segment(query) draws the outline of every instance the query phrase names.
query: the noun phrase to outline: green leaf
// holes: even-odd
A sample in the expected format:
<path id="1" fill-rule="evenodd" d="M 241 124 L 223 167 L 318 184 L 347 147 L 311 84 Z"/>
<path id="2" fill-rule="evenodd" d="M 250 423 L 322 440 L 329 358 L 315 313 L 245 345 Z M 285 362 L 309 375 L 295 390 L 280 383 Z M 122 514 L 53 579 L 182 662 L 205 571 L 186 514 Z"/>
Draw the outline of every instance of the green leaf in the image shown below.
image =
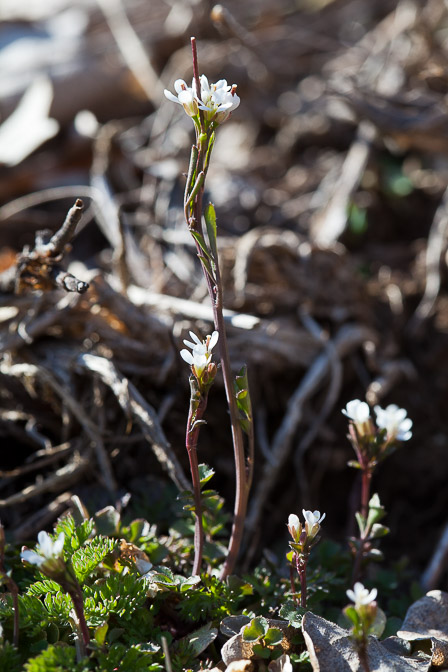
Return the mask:
<path id="1" fill-rule="evenodd" d="M 124 620 L 129 621 L 136 610 L 143 606 L 147 598 L 147 591 L 150 584 L 149 579 L 131 574 L 114 574 L 106 579 L 100 579 L 91 586 L 83 586 L 85 614 L 90 626 L 97 627 L 103 624 L 112 612 Z"/>
<path id="2" fill-rule="evenodd" d="M 99 534 L 107 536 L 112 536 L 118 534 L 121 516 L 119 512 L 112 506 L 107 506 L 95 514 L 94 517 L 96 532 Z"/>
<path id="3" fill-rule="evenodd" d="M 11 643 L 5 642 L 4 644 L 0 643 L 0 670 L 4 670 L 6 672 L 20 672 L 22 669 L 19 653 Z"/>
<path id="4" fill-rule="evenodd" d="M 109 624 L 105 623 L 96 628 L 95 631 L 94 638 L 97 643 L 100 647 L 104 645 L 109 626 L 107 625 Z"/>
<path id="5" fill-rule="evenodd" d="M 291 600 L 287 600 L 281 608 L 279 613 L 280 617 L 288 621 L 291 626 L 295 628 L 301 628 L 303 616 L 307 610 L 305 608 L 297 606 L 297 604 Z"/>
<path id="6" fill-rule="evenodd" d="M 92 534 L 94 527 L 94 523 L 93 519 L 88 519 L 84 521 L 78 526 L 76 526 L 72 515 L 68 514 L 58 520 L 55 530 L 54 539 L 62 532 L 65 534 L 64 545 L 64 550 L 70 558 L 72 553 L 80 548 Z"/>
<path id="7" fill-rule="evenodd" d="M 371 529 L 370 538 L 375 539 L 380 538 L 389 534 L 390 530 L 389 528 L 380 524 L 374 524 Z"/>
<path id="8" fill-rule="evenodd" d="M 216 281 L 212 267 L 212 266 L 208 260 L 204 257 L 203 256 L 198 254 L 198 258 L 202 263 L 204 267 L 211 279 L 213 283 L 216 283 Z"/>
<path id="9" fill-rule="evenodd" d="M 215 473 L 214 469 L 205 464 L 199 464 L 199 474 L 201 487 L 211 480 Z"/>
<path id="10" fill-rule="evenodd" d="M 364 517 L 360 512 L 355 512 L 355 516 L 361 536 L 362 536 L 365 529 L 366 520 Z"/>
<path id="11" fill-rule="evenodd" d="M 253 651 L 256 656 L 262 659 L 266 659 L 270 658 L 271 654 L 271 650 L 266 648 L 261 644 L 255 644 L 253 647 Z"/>
<path id="12" fill-rule="evenodd" d="M 204 163 L 204 171 L 207 172 L 209 164 L 211 153 L 212 152 L 215 140 L 215 132 L 213 131 L 210 137 L 206 153 L 206 155 Z"/>
<path id="13" fill-rule="evenodd" d="M 61 586 L 56 582 L 49 579 L 44 580 L 35 582 L 27 589 L 27 595 L 33 595 L 38 597 L 49 594 L 55 594 L 61 591 Z"/>
<path id="14" fill-rule="evenodd" d="M 190 193 L 192 183 L 195 178 L 195 173 L 197 162 L 198 155 L 198 151 L 197 147 L 193 144 L 190 158 L 189 167 L 186 181 L 184 201 L 187 202 L 189 193 Z"/>
<path id="15" fill-rule="evenodd" d="M 241 415 L 239 419 L 241 427 L 246 434 L 250 435 L 252 428 L 252 424 L 253 420 L 252 415 L 252 406 L 249 391 L 249 386 L 247 374 L 247 367 L 243 366 L 235 378 L 234 384 L 236 403 Z"/>
<path id="16" fill-rule="evenodd" d="M 212 259 L 208 249 L 207 248 L 205 241 L 201 233 L 190 228 L 190 232 L 193 237 L 196 241 L 208 259 Z"/>
<path id="17" fill-rule="evenodd" d="M 201 171 L 198 176 L 196 180 L 193 188 L 189 194 L 184 207 L 188 207 L 194 200 L 199 191 L 202 187 L 204 180 L 205 175 L 203 171 Z"/>
<path id="18" fill-rule="evenodd" d="M 211 624 L 207 624 L 194 632 L 188 635 L 180 641 L 188 642 L 189 647 L 195 657 L 203 652 L 215 639 L 218 633 L 217 629 L 211 627 Z"/>
<path id="19" fill-rule="evenodd" d="M 115 540 L 104 537 L 98 535 L 90 541 L 73 553 L 72 559 L 72 565 L 78 580 L 82 583 L 105 558 L 108 554 L 112 552 L 117 542 Z"/>
<path id="20" fill-rule="evenodd" d="M 136 519 L 131 522 L 127 531 L 127 537 L 128 541 L 136 544 L 142 540 L 144 540 L 148 538 L 150 534 L 151 530 L 150 524 L 144 519 Z"/>
<path id="21" fill-rule="evenodd" d="M 264 638 L 264 641 L 267 646 L 276 646 L 281 643 L 283 639 L 283 635 L 282 631 L 278 628 L 273 627 L 268 630 Z"/>
<path id="22" fill-rule="evenodd" d="M 257 617 L 252 619 L 249 625 L 244 628 L 242 636 L 243 641 L 250 642 L 256 642 L 261 638 L 265 636 L 269 628 L 268 621 L 263 617 Z"/>
<path id="23" fill-rule="evenodd" d="M 373 625 L 369 629 L 369 634 L 373 635 L 378 638 L 382 635 L 386 626 L 387 620 L 386 616 L 382 609 L 378 607 L 376 613 L 375 619 Z"/>
<path id="24" fill-rule="evenodd" d="M 204 214 L 209 242 L 212 253 L 216 262 L 218 256 L 217 245 L 217 230 L 216 213 L 214 207 L 214 205 L 210 202 L 205 209 Z"/>
<path id="25" fill-rule="evenodd" d="M 348 620 L 354 625 L 352 626 L 358 627 L 360 624 L 360 617 L 356 609 L 353 605 L 349 605 L 343 609 L 343 611 Z"/>
<path id="26" fill-rule="evenodd" d="M 76 670 L 75 664 L 76 652 L 74 647 L 62 646 L 57 646 L 51 645 L 39 655 L 25 663 L 24 668 L 24 672 L 64 672 L 67 670 Z"/>

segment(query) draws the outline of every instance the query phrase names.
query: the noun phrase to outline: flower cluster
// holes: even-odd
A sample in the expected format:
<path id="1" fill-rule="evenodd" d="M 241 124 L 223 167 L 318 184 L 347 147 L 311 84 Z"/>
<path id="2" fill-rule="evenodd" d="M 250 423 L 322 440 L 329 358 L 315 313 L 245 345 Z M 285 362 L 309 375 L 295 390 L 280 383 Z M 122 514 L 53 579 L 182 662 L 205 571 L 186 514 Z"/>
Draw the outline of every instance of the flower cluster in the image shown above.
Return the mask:
<path id="1" fill-rule="evenodd" d="M 212 356 L 212 351 L 217 342 L 220 334 L 215 330 L 211 335 L 207 335 L 206 339 L 202 341 L 191 330 L 189 333 L 193 342 L 186 340 L 182 341 L 192 352 L 183 348 L 180 352 L 181 357 L 191 366 L 193 374 L 198 382 L 200 386 L 211 382 L 216 374 L 216 365 L 211 362 Z"/>
<path id="2" fill-rule="evenodd" d="M 288 530 L 293 540 L 290 544 L 291 548 L 297 553 L 302 553 L 307 554 L 317 540 L 316 538 L 319 532 L 321 523 L 325 517 L 325 512 L 321 515 L 320 511 L 306 511 L 302 508 L 302 513 L 306 523 L 303 526 L 299 518 L 295 513 L 291 513 L 288 519 Z"/>
<path id="3" fill-rule="evenodd" d="M 308 558 L 312 548 L 319 540 L 318 534 L 320 530 L 321 524 L 325 517 L 325 513 L 321 514 L 319 510 L 311 511 L 302 509 L 302 513 L 305 521 L 303 526 L 297 514 L 290 514 L 288 520 L 288 530 L 293 540 L 289 545 L 291 550 L 287 557 L 291 563 L 291 588 L 293 593 L 295 593 L 294 579 L 293 574 L 295 569 L 300 577 L 301 590 L 300 593 L 300 606 L 306 607 L 307 582 L 306 575 Z"/>
<path id="4" fill-rule="evenodd" d="M 200 91 L 198 92 L 194 78 L 190 88 L 183 79 L 179 79 L 175 81 L 174 86 L 177 96 L 166 89 L 164 91 L 165 96 L 171 101 L 182 105 L 187 115 L 197 122 L 197 118 L 199 114 L 200 109 L 203 113 L 204 119 L 207 125 L 214 124 L 219 125 L 228 119 L 232 111 L 236 109 L 240 103 L 240 99 L 236 93 L 236 85 L 228 85 L 226 80 L 222 79 L 215 83 L 209 84 L 208 79 L 204 74 L 200 78 Z"/>
<path id="5" fill-rule="evenodd" d="M 321 516 L 320 511 L 314 511 L 302 510 L 305 521 L 305 525 L 303 527 L 297 514 L 290 514 L 288 520 L 288 529 L 296 545 L 299 544 L 303 545 L 307 542 L 313 541 L 319 532 L 321 523 L 324 519 L 326 515 L 324 512 Z"/>
<path id="6" fill-rule="evenodd" d="M 411 419 L 407 417 L 407 411 L 394 404 L 390 404 L 384 409 L 377 405 L 374 408 L 378 428 L 386 430 L 386 438 L 387 442 L 400 441 L 408 441 L 412 436 L 411 428 L 413 423 Z M 370 417 L 370 410 L 368 404 L 356 399 L 347 403 L 346 409 L 342 409 L 342 413 L 348 417 L 354 425 L 360 437 L 373 433 L 373 428 Z"/>

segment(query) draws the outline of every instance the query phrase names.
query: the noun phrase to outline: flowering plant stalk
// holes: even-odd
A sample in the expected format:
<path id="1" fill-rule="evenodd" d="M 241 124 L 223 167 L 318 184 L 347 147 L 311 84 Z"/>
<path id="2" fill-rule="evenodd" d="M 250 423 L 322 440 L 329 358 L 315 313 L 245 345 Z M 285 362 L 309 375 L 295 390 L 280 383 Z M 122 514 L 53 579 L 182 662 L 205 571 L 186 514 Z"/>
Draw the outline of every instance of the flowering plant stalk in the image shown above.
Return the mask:
<path id="1" fill-rule="evenodd" d="M 193 349 L 191 353 L 184 348 L 180 353 L 183 359 L 191 366 L 190 385 L 191 394 L 186 433 L 186 446 L 189 459 L 192 480 L 195 511 L 195 523 L 194 546 L 195 553 L 192 572 L 194 576 L 199 574 L 202 560 L 203 546 L 202 508 L 201 495 L 201 485 L 197 452 L 197 444 L 201 425 L 205 422 L 203 418 L 207 404 L 209 390 L 214 380 L 217 370 L 216 364 L 211 361 L 211 352 L 218 339 L 219 335 L 216 330 L 202 342 L 194 333 L 190 332 L 193 343 L 184 339 L 184 344 Z"/>
<path id="2" fill-rule="evenodd" d="M 370 666 L 368 656 L 368 635 L 380 636 L 384 630 L 386 619 L 384 614 L 375 601 L 377 596 L 377 590 L 375 587 L 370 591 L 357 581 L 352 589 L 346 590 L 346 594 L 353 603 L 344 608 L 344 614 L 352 624 L 351 635 L 357 648 L 361 669 L 365 672 L 370 672 Z"/>
<path id="3" fill-rule="evenodd" d="M 35 552 L 23 546 L 21 553 L 22 562 L 36 566 L 38 570 L 49 578 L 60 584 L 62 588 L 70 597 L 73 603 L 77 624 L 79 628 L 84 646 L 82 652 L 85 656 L 87 647 L 90 641 L 90 636 L 84 613 L 83 596 L 81 587 L 75 575 L 73 568 L 65 562 L 63 549 L 65 536 L 62 531 L 54 542 L 44 530 L 38 533 L 38 542 Z"/>
<path id="4" fill-rule="evenodd" d="M 215 328 L 219 335 L 220 358 L 227 401 L 229 408 L 236 474 L 236 487 L 233 525 L 226 559 L 221 572 L 221 578 L 228 576 L 233 570 L 242 538 L 252 471 L 252 427 L 251 416 L 242 409 L 243 419 L 239 418 L 241 410 L 236 394 L 242 395 L 242 390 L 237 388 L 236 392 L 231 370 L 223 314 L 222 283 L 218 259 L 216 217 L 214 206 L 210 203 L 206 208 L 204 214 L 208 241 L 204 235 L 202 218 L 204 186 L 214 142 L 216 128 L 229 118 L 230 114 L 239 104 L 239 98 L 236 94 L 236 85 L 228 86 L 224 79 L 210 85 L 205 75 L 199 76 L 198 63 L 195 37 L 191 39 L 193 58 L 193 79 L 191 88 L 182 80 L 177 80 L 174 85 L 177 96 L 168 91 L 164 91 L 167 98 L 181 105 L 194 124 L 196 141 L 192 148 L 184 198 L 184 214 L 187 225 L 195 241 L 197 251 L 205 277 L 213 310 Z M 246 464 L 243 436 L 243 429 L 249 433 L 249 458 Z M 248 396 L 246 388 L 244 396 Z"/>
<path id="5" fill-rule="evenodd" d="M 372 547 L 372 543 L 377 539 L 389 534 L 389 528 L 378 523 L 386 514 L 384 508 L 381 504 L 378 494 L 374 494 L 369 502 L 368 516 L 364 517 L 359 511 L 355 514 L 359 530 L 359 537 L 350 539 L 350 545 L 355 558 L 353 569 L 352 583 L 355 583 L 359 578 L 361 574 L 362 563 L 365 558 L 369 558 L 378 560 L 382 559 L 382 554 L 380 550 Z"/>
<path id="6" fill-rule="evenodd" d="M 305 521 L 303 527 L 297 515 L 291 514 L 288 519 L 288 530 L 294 542 L 288 542 L 293 553 L 287 554 L 291 561 L 290 574 L 291 589 L 293 594 L 295 593 L 294 569 L 298 573 L 300 580 L 301 587 L 300 596 L 300 606 L 306 609 L 307 595 L 307 583 L 306 574 L 308 561 L 311 549 L 319 540 L 320 523 L 325 519 L 325 513 L 321 515 L 319 511 L 310 511 L 302 510 Z"/>
<path id="7" fill-rule="evenodd" d="M 378 464 L 395 451 L 400 441 L 405 441 L 411 438 L 412 434 L 411 429 L 413 423 L 407 416 L 406 410 L 392 404 L 383 409 L 378 405 L 374 408 L 376 416 L 376 427 L 370 416 L 370 409 L 367 403 L 357 399 L 349 402 L 341 412 L 349 418 L 349 438 L 358 460 L 349 461 L 349 465 L 361 471 L 361 486 L 360 511 L 355 514 L 359 529 L 359 538 L 350 541 L 355 557 L 353 576 L 353 583 L 359 578 L 363 559 L 369 553 L 373 554 L 378 549 L 371 549 L 371 540 L 383 536 L 388 533 L 388 529 L 377 522 L 385 515 L 377 494 L 370 498 L 371 481 L 374 471 Z"/>

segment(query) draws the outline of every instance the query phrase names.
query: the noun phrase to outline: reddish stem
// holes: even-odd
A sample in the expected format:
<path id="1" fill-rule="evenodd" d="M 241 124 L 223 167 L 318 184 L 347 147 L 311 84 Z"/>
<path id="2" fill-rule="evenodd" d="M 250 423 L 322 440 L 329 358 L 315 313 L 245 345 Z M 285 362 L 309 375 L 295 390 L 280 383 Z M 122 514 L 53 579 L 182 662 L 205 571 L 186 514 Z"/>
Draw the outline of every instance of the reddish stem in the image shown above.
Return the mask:
<path id="1" fill-rule="evenodd" d="M 193 493 L 195 505 L 195 522 L 194 545 L 195 551 L 192 574 L 199 575 L 202 561 L 203 547 L 202 503 L 201 498 L 200 478 L 197 454 L 197 445 L 201 424 L 194 424 L 199 420 L 201 420 L 205 412 L 207 404 L 207 397 L 200 397 L 198 403 L 194 404 L 194 396 L 192 395 L 187 425 L 186 436 L 186 446 L 188 454 L 193 488 Z"/>
<path id="2" fill-rule="evenodd" d="M 222 286 L 219 269 L 219 260 L 215 258 L 215 283 L 201 261 L 213 310 L 215 328 L 219 334 L 219 342 L 220 358 L 228 407 L 230 416 L 236 476 L 236 488 L 233 525 L 226 559 L 221 572 L 221 579 L 226 578 L 233 570 L 242 540 L 249 490 L 250 474 L 246 474 L 246 463 L 243 438 L 235 396 L 234 385 L 230 363 L 223 312 Z M 203 168 L 205 156 L 210 138 L 210 132 L 204 134 L 204 117 L 200 109 L 201 133 L 197 128 L 197 139 L 198 155 L 195 175 L 199 175 Z M 187 222 L 188 226 L 202 235 L 202 203 L 204 186 L 198 192 L 191 207 L 191 216 Z M 200 93 L 200 85 L 196 41 L 192 36 L 191 41 L 193 60 L 193 74 L 198 96 Z M 199 245 L 195 239 L 198 256 L 204 255 Z"/>
<path id="3" fill-rule="evenodd" d="M 368 466 L 363 465 L 362 472 L 362 479 L 361 502 L 361 514 L 367 519 L 369 508 L 370 492 L 370 488 L 372 476 L 372 472 Z"/>
<path id="4" fill-rule="evenodd" d="M 87 650 L 90 640 L 90 636 L 85 617 L 84 613 L 83 600 L 82 592 L 80 587 L 76 590 L 70 590 L 69 594 L 70 594 L 78 620 L 81 633 L 84 645 Z"/>
<path id="5" fill-rule="evenodd" d="M 301 589 L 300 606 L 306 609 L 307 595 L 307 580 L 306 576 L 307 560 L 302 558 L 303 559 L 297 561 L 297 570 L 299 574 L 300 579 Z"/>

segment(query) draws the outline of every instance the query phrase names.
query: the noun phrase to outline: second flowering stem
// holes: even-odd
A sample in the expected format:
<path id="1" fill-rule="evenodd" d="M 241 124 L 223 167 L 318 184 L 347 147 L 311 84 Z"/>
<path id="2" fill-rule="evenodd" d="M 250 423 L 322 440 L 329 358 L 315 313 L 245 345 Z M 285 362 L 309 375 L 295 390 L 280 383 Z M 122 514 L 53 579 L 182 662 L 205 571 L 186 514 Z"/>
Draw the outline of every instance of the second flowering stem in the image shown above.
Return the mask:
<path id="1" fill-rule="evenodd" d="M 201 487 L 199 469 L 197 454 L 197 446 L 200 429 L 207 404 L 207 396 L 201 395 L 197 388 L 197 382 L 193 375 L 190 379 L 191 394 L 190 405 L 186 433 L 186 445 L 189 461 L 192 479 L 193 493 L 195 508 L 194 557 L 193 569 L 192 571 L 193 575 L 199 575 L 202 561 L 203 543 L 202 509 L 201 492 Z"/>

